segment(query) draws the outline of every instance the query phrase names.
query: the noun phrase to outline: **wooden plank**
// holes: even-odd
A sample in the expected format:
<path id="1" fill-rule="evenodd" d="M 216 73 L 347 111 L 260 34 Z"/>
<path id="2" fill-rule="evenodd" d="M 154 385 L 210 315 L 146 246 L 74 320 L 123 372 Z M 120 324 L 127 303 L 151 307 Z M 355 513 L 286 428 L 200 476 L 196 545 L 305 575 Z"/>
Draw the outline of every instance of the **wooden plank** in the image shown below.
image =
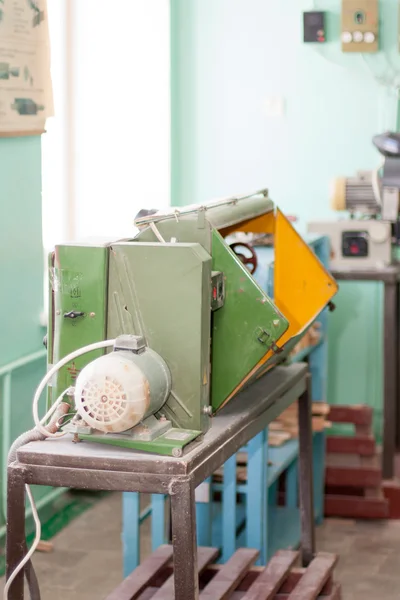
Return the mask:
<path id="1" fill-rule="evenodd" d="M 388 502 L 389 506 L 389 513 L 388 517 L 392 519 L 400 519 L 400 483 L 396 480 L 391 480 L 389 481 L 384 481 L 383 486 L 383 492 L 385 497 Z"/>
<path id="2" fill-rule="evenodd" d="M 141 595 L 137 597 L 137 600 L 152 600 L 154 596 L 154 595 L 158 590 L 158 588 L 150 587 L 148 588 L 146 588 L 146 589 Z"/>
<path id="3" fill-rule="evenodd" d="M 382 499 L 384 498 L 383 489 L 380 487 L 376 488 L 364 488 L 363 491 L 364 492 L 363 497 L 370 498 L 378 499 Z"/>
<path id="4" fill-rule="evenodd" d="M 376 454 L 376 446 L 374 436 L 328 436 L 326 449 L 327 453 L 357 454 L 361 456 L 372 456 Z"/>
<path id="5" fill-rule="evenodd" d="M 54 546 L 53 542 L 40 540 L 38 544 L 37 543 L 36 551 L 38 552 L 49 553 L 53 552 L 54 548 Z"/>
<path id="6" fill-rule="evenodd" d="M 333 583 L 330 591 L 326 594 L 323 589 L 320 594 L 317 598 L 317 600 L 342 600 L 341 585 L 337 583 Z M 288 595 L 280 592 L 274 596 L 274 600 L 288 600 Z M 239 595 L 236 600 L 240 600 Z M 144 600 L 148 599 L 143 599 Z M 232 599 L 233 600 L 233 596 Z"/>
<path id="7" fill-rule="evenodd" d="M 347 406 L 343 405 L 332 405 L 330 409 L 328 417 L 330 421 L 337 423 L 351 423 L 355 425 L 367 426 L 371 426 L 373 413 L 372 408 L 368 406 L 362 405 Z"/>
<path id="8" fill-rule="evenodd" d="M 355 434 L 358 436 L 365 436 L 372 435 L 372 425 L 357 425 L 357 423 L 354 427 L 355 431 Z"/>
<path id="9" fill-rule="evenodd" d="M 326 517 L 337 517 L 360 518 L 383 519 L 389 517 L 389 508 L 387 500 L 381 499 L 368 498 L 357 496 L 351 496 L 327 494 L 324 500 L 324 513 Z"/>
<path id="10" fill-rule="evenodd" d="M 333 466 L 327 466 L 325 474 L 325 484 L 333 486 L 363 487 L 379 487 L 382 483 L 382 477 L 380 468 L 374 468 L 361 466 L 357 467 Z"/>
<path id="11" fill-rule="evenodd" d="M 137 598 L 157 575 L 168 563 L 172 559 L 173 553 L 172 546 L 165 545 L 161 546 L 138 566 L 111 594 L 107 596 L 106 600 L 133 600 Z"/>
<path id="12" fill-rule="evenodd" d="M 300 553 L 291 551 L 278 551 L 272 558 L 268 564 L 246 593 L 243 600 L 272 600 L 275 594 L 279 589 L 298 557 Z"/>
<path id="13" fill-rule="evenodd" d="M 291 435 L 289 432 L 281 431 L 277 431 L 273 432 L 268 433 L 268 445 L 272 447 L 279 447 L 291 439 Z"/>
<path id="14" fill-rule="evenodd" d="M 293 568 L 285 580 L 282 584 L 281 588 L 279 589 L 279 593 L 288 595 L 294 590 L 305 573 L 307 569 L 303 568 Z M 328 595 L 332 592 L 333 583 L 332 576 L 326 582 L 321 591 L 321 595 Z"/>
<path id="15" fill-rule="evenodd" d="M 205 568 L 206 568 L 208 564 L 212 562 L 219 554 L 219 550 L 215 548 L 199 547 L 198 550 L 198 571 L 200 575 Z M 174 575 L 171 575 L 164 584 L 157 592 L 154 596 L 154 600 L 175 600 L 174 579 Z"/>
<path id="16" fill-rule="evenodd" d="M 322 596 L 321 599 L 326 600 L 341 600 L 342 598 L 342 589 L 340 583 L 334 583 L 332 589 L 331 593 L 328 595 Z"/>
<path id="17" fill-rule="evenodd" d="M 328 416 L 330 412 L 330 408 L 331 408 L 329 404 L 322 402 L 313 402 L 312 405 L 312 414 L 315 415 Z"/>
<path id="18" fill-rule="evenodd" d="M 255 562 L 259 555 L 259 551 L 257 550 L 243 548 L 236 551 L 235 553 L 221 568 L 200 594 L 200 600 L 225 600 L 229 597 L 231 592 L 235 590 L 237 586 L 243 579 L 251 566 Z"/>
<path id="19" fill-rule="evenodd" d="M 288 596 L 288 600 L 316 600 L 318 597 L 324 585 L 331 576 L 338 559 L 336 555 L 324 553 L 319 553 L 312 561 L 296 587 Z"/>
<path id="20" fill-rule="evenodd" d="M 269 427 L 269 430 L 274 433 L 279 432 L 285 432 L 289 433 L 293 437 L 297 437 L 299 430 L 297 417 L 293 421 L 287 420 L 278 420 L 271 423 Z M 326 421 L 325 417 L 319 416 L 313 416 L 311 420 L 313 432 L 321 432 L 328 428 L 332 426 L 331 422 Z"/>

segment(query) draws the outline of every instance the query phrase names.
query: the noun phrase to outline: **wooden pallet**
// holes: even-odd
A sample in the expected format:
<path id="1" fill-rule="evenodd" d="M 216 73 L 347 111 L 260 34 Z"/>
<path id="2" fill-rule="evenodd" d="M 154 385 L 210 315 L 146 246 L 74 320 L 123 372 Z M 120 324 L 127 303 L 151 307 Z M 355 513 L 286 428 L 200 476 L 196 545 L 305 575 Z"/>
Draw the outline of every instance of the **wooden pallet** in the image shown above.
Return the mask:
<path id="1" fill-rule="evenodd" d="M 291 439 L 297 438 L 299 433 L 298 426 L 298 401 L 289 406 L 276 420 L 271 422 L 268 428 L 268 441 L 269 445 L 274 447 L 279 446 Z M 331 422 L 327 421 L 326 417 L 330 409 L 329 405 L 321 402 L 314 402 L 312 405 L 312 429 L 314 433 L 323 431 L 327 428 L 331 426 Z"/>
<path id="2" fill-rule="evenodd" d="M 200 600 L 341 600 L 341 586 L 333 581 L 333 573 L 337 560 L 337 556 L 325 553 L 319 553 L 306 569 L 295 567 L 300 553 L 291 551 L 278 551 L 265 568 L 253 566 L 259 555 L 257 550 L 240 548 L 225 565 L 212 564 L 218 554 L 218 549 L 200 547 L 198 551 L 198 559 L 200 594 Z M 172 560 L 173 551 L 171 546 L 161 546 L 136 569 L 105 600 L 174 600 L 174 584 Z"/>
<path id="3" fill-rule="evenodd" d="M 384 495 L 380 461 L 372 430 L 372 421 L 373 413 L 370 407 L 362 405 L 354 406 L 331 406 L 328 416 L 329 422 L 352 424 L 354 428 L 354 436 L 327 436 L 327 452 L 325 482 L 325 494 L 324 511 L 326 516 L 333 517 L 366 518 L 380 519 L 389 517 L 389 504 Z"/>

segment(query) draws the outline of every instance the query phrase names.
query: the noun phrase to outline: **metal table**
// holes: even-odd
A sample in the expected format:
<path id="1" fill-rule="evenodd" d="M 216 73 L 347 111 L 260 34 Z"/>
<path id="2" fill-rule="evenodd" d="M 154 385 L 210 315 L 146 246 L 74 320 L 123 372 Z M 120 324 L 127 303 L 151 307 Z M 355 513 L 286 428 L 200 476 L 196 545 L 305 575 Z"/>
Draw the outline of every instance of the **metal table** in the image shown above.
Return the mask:
<path id="1" fill-rule="evenodd" d="M 299 465 L 300 499 L 302 534 L 301 544 L 303 565 L 307 566 L 315 553 L 312 460 L 311 405 L 307 365 L 300 363 L 285 367 L 277 367 L 235 398 L 213 419 L 212 426 L 200 442 L 194 442 L 180 458 L 155 455 L 93 443 L 73 443 L 67 438 L 30 443 L 19 450 L 17 461 L 8 467 L 7 502 L 7 542 L 6 547 L 7 575 L 8 577 L 24 556 L 25 532 L 24 483 L 96 490 L 128 491 L 169 494 L 171 498 L 172 536 L 174 557 L 175 599 L 180 600 L 197 600 L 199 596 L 197 562 L 195 488 L 208 477 L 234 453 L 262 430 L 293 402 L 299 399 L 299 440 L 300 450 Z M 11 585 L 9 600 L 24 600 L 23 578 L 20 574 Z"/>
<path id="2" fill-rule="evenodd" d="M 349 270 L 332 270 L 333 277 L 338 280 L 349 281 L 374 281 L 383 283 L 384 287 L 384 354 L 383 361 L 384 379 L 383 402 L 383 414 L 384 422 L 383 426 L 382 459 L 382 475 L 384 479 L 391 479 L 394 475 L 394 463 L 396 444 L 400 439 L 400 415 L 398 407 L 400 354 L 399 349 L 399 300 L 400 262 L 381 269 Z"/>

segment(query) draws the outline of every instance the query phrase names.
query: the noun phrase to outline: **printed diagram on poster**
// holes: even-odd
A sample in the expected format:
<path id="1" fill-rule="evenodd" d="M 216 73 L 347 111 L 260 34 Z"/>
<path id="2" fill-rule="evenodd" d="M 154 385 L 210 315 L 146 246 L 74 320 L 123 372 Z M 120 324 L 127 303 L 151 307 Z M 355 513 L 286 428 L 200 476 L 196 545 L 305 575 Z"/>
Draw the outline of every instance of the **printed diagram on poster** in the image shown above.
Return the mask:
<path id="1" fill-rule="evenodd" d="M 50 48 L 46 0 L 0 0 L 0 136 L 44 131 L 47 118 L 54 115 L 53 99 L 50 66 Z"/>

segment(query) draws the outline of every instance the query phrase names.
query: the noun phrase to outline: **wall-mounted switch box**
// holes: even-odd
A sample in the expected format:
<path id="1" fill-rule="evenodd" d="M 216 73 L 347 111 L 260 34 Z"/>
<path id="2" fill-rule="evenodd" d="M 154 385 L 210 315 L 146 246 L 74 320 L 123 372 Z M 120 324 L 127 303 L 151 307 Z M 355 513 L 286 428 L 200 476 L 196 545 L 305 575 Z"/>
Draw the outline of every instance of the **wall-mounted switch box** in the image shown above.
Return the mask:
<path id="1" fill-rule="evenodd" d="M 325 24 L 325 13 L 320 11 L 309 11 L 303 13 L 303 39 L 305 43 L 322 43 L 326 41 Z"/>
<path id="2" fill-rule="evenodd" d="M 342 22 L 341 26 L 342 32 L 341 36 L 342 44 L 342 50 L 345 52 L 353 52 L 364 53 L 377 52 L 379 49 L 379 0 L 342 0 Z"/>

